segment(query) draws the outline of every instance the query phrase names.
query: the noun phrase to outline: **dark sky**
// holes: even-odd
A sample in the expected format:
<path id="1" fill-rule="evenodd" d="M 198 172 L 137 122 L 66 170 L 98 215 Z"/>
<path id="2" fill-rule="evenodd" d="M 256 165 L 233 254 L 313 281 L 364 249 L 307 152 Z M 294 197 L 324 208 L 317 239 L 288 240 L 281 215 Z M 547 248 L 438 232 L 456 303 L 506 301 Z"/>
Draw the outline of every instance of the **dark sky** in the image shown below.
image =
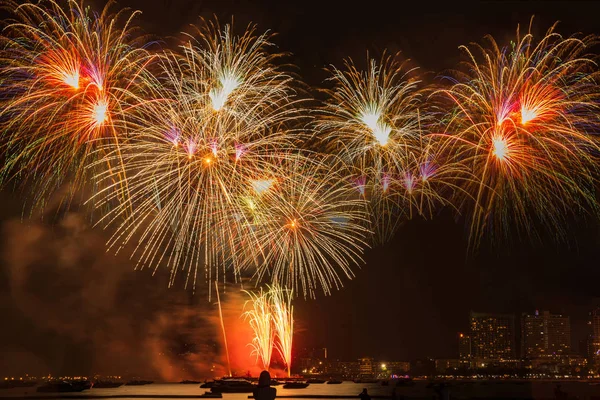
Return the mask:
<path id="1" fill-rule="evenodd" d="M 583 337 L 587 312 L 600 302 L 598 258 L 600 251 L 596 221 L 574 222 L 570 228 L 571 244 L 542 243 L 534 245 L 518 242 L 489 249 L 484 245 L 478 254 L 467 254 L 466 230 L 445 211 L 430 221 L 412 221 L 405 223 L 391 243 L 366 253 L 366 265 L 356 272 L 356 278 L 330 297 L 296 301 L 297 347 L 328 347 L 331 358 L 352 359 L 365 355 L 404 361 L 424 356 L 456 357 L 456 333 L 467 328 L 469 310 L 519 313 L 539 308 L 572 316 L 574 351 L 578 340 Z M 198 347 L 183 362 L 193 366 L 203 362 L 200 349 L 215 351 L 214 305 L 207 301 L 204 289 L 193 294 L 180 285 L 166 289 L 167 272 L 135 271 L 125 255 L 116 257 L 104 251 L 105 232 L 92 228 L 85 211 L 49 211 L 43 220 L 21 221 L 22 194 L 5 190 L 0 197 L 2 225 L 2 261 L 0 265 L 0 313 L 4 322 L 0 335 L 0 373 L 21 373 L 34 364 L 34 372 L 108 373 L 116 363 L 120 366 L 119 373 L 156 373 L 165 380 L 179 375 L 157 372 L 166 361 L 150 355 L 191 343 Z M 432 77 L 460 61 L 459 45 L 479 40 L 490 32 L 501 44 L 513 37 L 518 23 L 527 26 L 531 15 L 535 15 L 534 32 L 541 33 L 559 19 L 559 33 L 599 33 L 600 2 L 449 2 L 444 6 L 423 1 L 408 5 L 403 2 L 358 2 L 282 1 L 121 0 L 119 4 L 144 11 L 139 21 L 147 32 L 161 36 L 176 35 L 199 16 L 210 17 L 215 13 L 224 23 L 234 16 L 238 28 L 255 21 L 260 31 L 269 29 L 279 35 L 274 39 L 280 50 L 293 53 L 290 61 L 299 67 L 299 73 L 310 86 L 323 85 L 323 68 L 330 64 L 340 65 L 345 56 L 363 62 L 367 51 L 378 58 L 384 50 L 399 51 Z M 204 373 L 205 368 L 190 366 L 188 370 Z M 140 365 L 155 365 L 151 372 Z"/>

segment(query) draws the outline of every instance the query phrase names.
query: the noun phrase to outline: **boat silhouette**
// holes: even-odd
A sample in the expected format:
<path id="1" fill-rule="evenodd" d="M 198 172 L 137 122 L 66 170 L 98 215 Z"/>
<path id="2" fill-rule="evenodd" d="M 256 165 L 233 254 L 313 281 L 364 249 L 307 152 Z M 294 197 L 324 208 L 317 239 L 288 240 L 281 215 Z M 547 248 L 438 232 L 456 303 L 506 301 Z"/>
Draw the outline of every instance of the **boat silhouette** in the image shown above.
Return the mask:
<path id="1" fill-rule="evenodd" d="M 121 382 L 107 381 L 97 381 L 93 384 L 92 388 L 116 388 L 121 386 L 125 383 Z"/>
<path id="2" fill-rule="evenodd" d="M 153 381 L 141 380 L 133 380 L 128 382 L 124 385 L 131 386 L 137 386 L 151 384 L 153 383 Z"/>
<path id="3" fill-rule="evenodd" d="M 223 397 L 221 393 L 212 393 L 207 391 L 203 394 L 198 396 L 198 397 L 205 398 L 221 398 Z"/>
<path id="4" fill-rule="evenodd" d="M 32 381 L 26 380 L 28 381 L 20 380 L 4 380 L 6 381 L 0 382 L 0 389 L 22 388 L 37 386 L 37 381 Z"/>
<path id="5" fill-rule="evenodd" d="M 37 388 L 36 391 L 42 393 L 58 393 L 77 392 L 81 392 L 87 388 L 82 385 L 73 385 L 72 383 L 64 381 L 52 381 L 54 382 L 49 382 Z"/>
<path id="6" fill-rule="evenodd" d="M 211 388 L 211 393 L 251 393 L 258 386 L 245 379 L 237 378 L 229 378 L 215 381 Z"/>
<path id="7" fill-rule="evenodd" d="M 300 381 L 292 381 L 285 383 L 283 386 L 284 389 L 298 389 L 305 388 L 309 386 L 309 383 Z"/>

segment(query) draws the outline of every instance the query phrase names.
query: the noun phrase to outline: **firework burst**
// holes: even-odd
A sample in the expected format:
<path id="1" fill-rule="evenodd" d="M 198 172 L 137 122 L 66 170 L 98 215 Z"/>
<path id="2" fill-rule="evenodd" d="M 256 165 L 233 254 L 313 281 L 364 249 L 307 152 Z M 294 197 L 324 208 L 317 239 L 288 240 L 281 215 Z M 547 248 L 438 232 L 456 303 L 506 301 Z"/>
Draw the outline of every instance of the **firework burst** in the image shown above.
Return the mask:
<path id="1" fill-rule="evenodd" d="M 141 47 L 143 37 L 137 35 L 131 21 L 137 13 L 125 10 L 113 15 L 109 13 L 110 4 L 98 15 L 74 0 L 68 1 L 65 8 L 51 0 L 45 0 L 39 3 L 3 3 L 13 16 L 0 38 L 2 49 L 0 56 L 2 86 L 0 120 L 3 129 L 8 133 L 3 142 L 9 156 L 2 169 L 3 181 L 19 176 L 33 186 L 33 204 L 42 206 L 47 199 L 66 179 L 70 179 L 73 187 L 77 189 L 85 182 L 86 165 L 97 144 L 118 141 L 123 127 L 124 109 L 131 100 L 135 81 L 148 61 L 148 53 Z"/>
<path id="2" fill-rule="evenodd" d="M 595 158 L 598 153 L 597 137 L 599 104 L 598 73 L 595 63 L 584 54 L 595 41 L 595 37 L 563 38 L 552 27 L 542 39 L 537 42 L 531 33 L 521 37 L 517 30 L 517 40 L 507 47 L 499 47 L 492 38 L 488 38 L 489 46 L 462 47 L 469 59 L 450 88 L 438 92 L 453 105 L 442 122 L 443 135 L 439 136 L 448 157 L 461 161 L 473 175 L 463 184 L 464 192 L 457 192 L 460 196 L 454 199 L 456 204 L 469 218 L 471 242 L 477 246 L 486 230 L 506 237 L 511 231 L 509 227 L 517 226 L 517 231 L 533 237 L 539 233 L 533 228 L 541 223 L 561 236 L 565 216 L 596 208 L 594 189 L 596 174 Z"/>
<path id="3" fill-rule="evenodd" d="M 256 192 L 253 185 L 249 185 L 247 194 L 244 199 L 246 205 L 244 218 L 257 246 L 249 248 L 252 253 L 246 266 L 256 270 L 255 278 L 259 281 L 268 276 L 273 283 L 303 292 L 305 296 L 315 296 L 315 290 L 320 288 L 327 295 L 332 288 L 339 288 L 342 284 L 341 276 L 352 278 L 352 267 L 362 262 L 362 253 L 365 247 L 365 238 L 370 232 L 364 227 L 366 219 L 364 202 L 353 195 L 354 187 L 335 171 L 340 168 L 333 166 L 325 160 L 298 155 L 284 161 L 278 170 L 262 178 L 272 182 L 268 190 Z"/>
<path id="4" fill-rule="evenodd" d="M 269 51 L 273 46 L 267 33 L 256 35 L 256 26 L 250 24 L 242 35 L 234 35 L 230 24 L 221 27 L 217 22 L 203 21 L 189 37 L 188 43 L 182 47 L 187 62 L 198 63 L 202 68 L 209 87 L 208 92 L 209 105 L 213 110 L 248 123 L 273 126 L 285 119 L 290 119 L 292 114 L 302 111 L 289 107 L 281 107 L 285 104 L 289 105 L 294 83 L 291 75 L 275 65 L 285 54 Z M 257 130 L 263 127 L 258 125 Z"/>
<path id="5" fill-rule="evenodd" d="M 346 164 L 347 178 L 354 182 L 357 194 L 367 200 L 371 220 L 370 227 L 375 233 L 375 240 L 382 241 L 390 237 L 403 217 L 411 217 L 413 212 L 422 213 L 422 206 L 429 201 L 415 198 L 417 192 L 423 197 L 430 192 L 421 189 L 420 161 L 423 157 L 423 124 L 428 119 L 421 113 L 422 97 L 418 87 L 419 81 L 414 77 L 415 69 L 408 68 L 393 57 L 384 57 L 381 63 L 370 60 L 366 71 L 359 71 L 351 61 L 347 61 L 345 70 L 332 69 L 333 89 L 326 91 L 329 98 L 317 123 L 317 129 L 321 140 L 326 144 L 328 152 L 338 155 Z"/>
<path id="6" fill-rule="evenodd" d="M 232 35 L 230 27 L 218 32 L 210 25 L 197 40 L 192 37 L 181 46 L 179 53 L 164 53 L 158 62 L 160 69 L 154 81 L 148 84 L 150 101 L 145 102 L 130 113 L 130 136 L 116 149 L 106 149 L 108 163 L 122 158 L 128 190 L 126 201 L 119 201 L 119 182 L 98 193 L 99 204 L 113 204 L 112 209 L 101 219 L 100 224 L 117 226 L 109 244 L 119 249 L 134 238 L 138 240 L 135 254 L 141 264 L 156 268 L 164 262 L 171 269 L 172 283 L 179 269 L 187 271 L 186 284 L 196 282 L 198 270 L 204 271 L 208 280 L 219 279 L 219 271 L 231 270 L 236 279 L 240 273 L 239 264 L 245 264 L 246 248 L 256 247 L 254 236 L 244 219 L 245 197 L 248 187 L 253 185 L 259 190 L 268 186 L 260 180 L 278 170 L 281 164 L 295 150 L 294 139 L 289 128 L 298 115 L 291 78 L 271 64 L 273 56 L 265 54 L 269 43 L 266 36 L 253 36 L 251 30 L 240 37 Z M 115 180 L 112 171 L 106 171 L 96 176 L 100 182 Z M 237 84 L 231 85 L 218 78 L 230 73 L 235 73 Z"/>

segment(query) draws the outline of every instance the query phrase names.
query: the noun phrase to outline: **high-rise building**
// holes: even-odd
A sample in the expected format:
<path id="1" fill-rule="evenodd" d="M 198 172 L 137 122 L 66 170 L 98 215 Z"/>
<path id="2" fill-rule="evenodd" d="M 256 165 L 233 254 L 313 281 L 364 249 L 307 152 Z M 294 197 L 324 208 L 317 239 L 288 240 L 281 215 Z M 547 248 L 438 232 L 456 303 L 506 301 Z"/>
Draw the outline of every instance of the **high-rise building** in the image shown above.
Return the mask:
<path id="1" fill-rule="evenodd" d="M 375 363 L 373 358 L 369 357 L 364 357 L 359 359 L 360 371 L 360 375 L 366 377 L 370 377 L 374 376 L 375 372 Z"/>
<path id="2" fill-rule="evenodd" d="M 589 348 L 591 340 L 591 336 L 589 333 L 584 339 L 580 339 L 578 343 L 578 354 L 586 359 L 588 359 L 590 355 L 590 350 Z"/>
<path id="3" fill-rule="evenodd" d="M 474 358 L 490 360 L 513 359 L 515 356 L 515 345 L 514 314 L 495 314 L 470 312 L 470 321 L 471 353 Z"/>
<path id="4" fill-rule="evenodd" d="M 470 359 L 472 356 L 472 351 L 471 336 L 463 333 L 459 333 L 458 337 L 458 341 L 459 359 L 464 360 Z"/>
<path id="5" fill-rule="evenodd" d="M 521 348 L 522 356 L 529 359 L 549 356 L 566 355 L 571 352 L 571 336 L 570 321 L 569 317 L 557 314 L 552 314 L 548 311 L 544 311 L 540 314 L 537 310 L 532 314 L 523 313 L 522 317 L 521 328 Z"/>
<path id="6" fill-rule="evenodd" d="M 590 356 L 590 361 L 591 361 L 597 364 L 600 360 L 600 308 L 596 308 L 596 309 L 590 312 L 590 321 L 589 319 L 590 329 L 591 333 L 589 350 Z"/>

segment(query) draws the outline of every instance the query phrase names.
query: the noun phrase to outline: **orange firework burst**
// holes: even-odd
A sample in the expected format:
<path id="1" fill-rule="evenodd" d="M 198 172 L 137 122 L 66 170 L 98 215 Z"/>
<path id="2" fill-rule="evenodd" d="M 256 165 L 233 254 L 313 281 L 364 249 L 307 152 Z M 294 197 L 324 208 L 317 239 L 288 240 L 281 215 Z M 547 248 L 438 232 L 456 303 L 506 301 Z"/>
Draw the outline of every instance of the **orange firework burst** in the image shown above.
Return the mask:
<path id="1" fill-rule="evenodd" d="M 517 40 L 508 47 L 501 48 L 489 37 L 489 47 L 477 46 L 475 50 L 463 47 L 468 56 L 464 72 L 459 74 L 451 88 L 437 92 L 452 102 L 452 109 L 442 121 L 443 134 L 438 137 L 447 156 L 463 163 L 472 174 L 455 200 L 457 205 L 470 219 L 471 242 L 476 246 L 487 229 L 507 235 L 509 226 L 516 226 L 518 231 L 526 231 L 528 235 L 538 235 L 531 221 L 540 221 L 560 236 L 565 216 L 596 208 L 594 189 L 597 174 L 595 158 L 599 149 L 597 140 L 599 103 L 598 72 L 595 63 L 585 55 L 586 49 L 597 40 L 593 36 L 563 38 L 552 29 L 537 43 L 531 33 L 521 37 L 517 30 Z"/>
<path id="2" fill-rule="evenodd" d="M 1 71 L 3 81 L 1 121 L 4 129 L 9 132 L 3 143 L 10 155 L 2 171 L 6 180 L 16 175 L 27 177 L 34 187 L 33 204 L 42 206 L 47 199 L 67 178 L 76 189 L 83 183 L 88 159 L 98 142 L 115 141 L 119 136 L 127 102 L 131 101 L 134 84 L 147 59 L 147 52 L 139 47 L 141 38 L 136 39 L 131 24 L 136 13 L 125 10 L 111 16 L 108 4 L 101 14 L 95 14 L 78 2 L 69 0 L 64 8 L 52 0 L 45 0 L 40 2 L 19 4 L 10 1 L 3 3 L 14 16 L 0 38 L 2 49 L 0 53 Z"/>

